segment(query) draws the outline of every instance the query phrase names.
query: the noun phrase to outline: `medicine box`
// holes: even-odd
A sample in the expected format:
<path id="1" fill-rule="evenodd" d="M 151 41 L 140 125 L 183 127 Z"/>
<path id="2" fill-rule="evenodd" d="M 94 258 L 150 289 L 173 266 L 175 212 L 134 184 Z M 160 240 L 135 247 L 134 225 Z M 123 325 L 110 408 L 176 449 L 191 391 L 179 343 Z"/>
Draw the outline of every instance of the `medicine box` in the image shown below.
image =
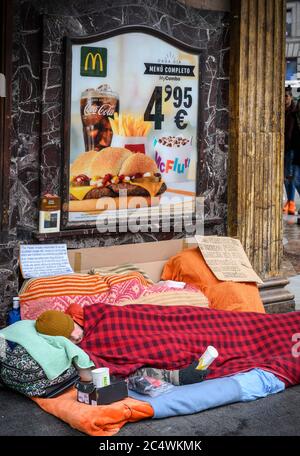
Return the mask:
<path id="1" fill-rule="evenodd" d="M 88 383 L 78 381 L 75 385 L 77 389 L 77 399 L 79 402 L 95 406 L 100 405 L 106 405 L 125 399 L 128 395 L 128 389 L 127 384 L 125 380 L 121 380 L 112 383 L 106 387 L 96 388 L 92 382 Z"/>

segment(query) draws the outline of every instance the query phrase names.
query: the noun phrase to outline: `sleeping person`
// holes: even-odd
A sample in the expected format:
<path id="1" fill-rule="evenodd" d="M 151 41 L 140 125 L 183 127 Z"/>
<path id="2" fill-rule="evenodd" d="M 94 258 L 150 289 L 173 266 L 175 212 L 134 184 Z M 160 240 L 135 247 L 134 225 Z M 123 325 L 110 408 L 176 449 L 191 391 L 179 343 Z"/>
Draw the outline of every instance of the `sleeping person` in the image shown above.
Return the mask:
<path id="1" fill-rule="evenodd" d="M 71 304 L 65 312 L 51 310 L 43 312 L 37 319 L 35 325 L 37 332 L 45 335 L 58 336 L 64 336 L 75 344 L 80 344 L 84 337 L 84 312 L 82 307 L 77 304 Z M 144 366 L 135 371 L 131 376 L 147 376 L 166 381 L 175 385 L 181 385 L 197 383 L 205 379 L 208 372 L 207 370 L 195 370 L 199 360 L 195 360 L 192 364 L 185 368 L 171 370 L 163 369 L 159 369 L 154 366 Z M 85 372 L 78 372 L 82 380 L 91 381 L 91 371 L 85 370 Z"/>
<path id="2" fill-rule="evenodd" d="M 124 305 L 108 305 L 101 302 L 84 307 L 84 337 L 79 346 L 84 350 L 97 367 L 108 367 L 112 375 L 119 375 L 125 378 L 146 366 L 170 370 L 185 368 L 191 365 L 211 345 L 217 349 L 219 356 L 209 368 L 207 379 L 219 378 L 259 368 L 273 373 L 288 386 L 300 384 L 300 343 L 292 336 L 299 333 L 300 323 L 300 312 L 292 312 L 284 314 L 265 314 L 254 312 L 242 312 L 224 311 L 186 305 L 152 305 L 147 303 Z"/>

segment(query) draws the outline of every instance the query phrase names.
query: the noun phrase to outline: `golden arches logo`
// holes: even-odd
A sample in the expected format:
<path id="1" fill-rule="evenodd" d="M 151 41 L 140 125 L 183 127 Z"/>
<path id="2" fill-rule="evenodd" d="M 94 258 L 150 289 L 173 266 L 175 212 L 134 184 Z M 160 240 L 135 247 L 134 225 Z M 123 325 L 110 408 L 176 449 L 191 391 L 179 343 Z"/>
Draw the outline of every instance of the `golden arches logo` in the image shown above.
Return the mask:
<path id="1" fill-rule="evenodd" d="M 107 48 L 93 47 L 81 46 L 80 69 L 80 76 L 99 77 L 107 77 Z"/>
<path id="2" fill-rule="evenodd" d="M 89 67 L 89 63 L 91 60 L 91 67 L 94 72 L 96 68 L 97 60 L 99 63 L 99 71 L 102 72 L 103 70 L 103 60 L 101 55 L 98 51 L 95 55 L 91 52 L 89 52 L 86 56 L 85 61 L 84 70 L 87 71 Z"/>

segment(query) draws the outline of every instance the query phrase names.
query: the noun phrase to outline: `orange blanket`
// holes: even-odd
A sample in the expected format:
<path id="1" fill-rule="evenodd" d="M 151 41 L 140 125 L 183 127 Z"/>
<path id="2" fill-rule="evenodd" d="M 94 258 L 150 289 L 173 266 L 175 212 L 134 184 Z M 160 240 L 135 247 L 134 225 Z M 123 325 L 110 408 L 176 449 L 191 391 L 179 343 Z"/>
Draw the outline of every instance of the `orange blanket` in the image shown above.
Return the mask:
<path id="1" fill-rule="evenodd" d="M 169 259 L 165 265 L 161 277 L 162 280 L 173 280 L 182 281 L 195 286 L 206 295 L 209 301 L 209 307 L 213 309 L 243 312 L 250 312 L 265 313 L 265 311 L 256 283 L 223 282 L 217 279 L 206 263 L 198 247 L 184 250 Z"/>
<path id="2" fill-rule="evenodd" d="M 120 430 L 122 426 L 128 422 L 133 422 L 148 418 L 152 418 L 154 411 L 149 403 L 140 401 L 130 398 L 125 399 L 105 406 L 91 406 L 77 402 L 77 392 L 74 387 L 56 398 L 47 399 L 39 398 L 32 399 L 45 411 L 68 423 L 72 427 L 84 433 L 94 436 L 110 436 L 115 434 Z"/>

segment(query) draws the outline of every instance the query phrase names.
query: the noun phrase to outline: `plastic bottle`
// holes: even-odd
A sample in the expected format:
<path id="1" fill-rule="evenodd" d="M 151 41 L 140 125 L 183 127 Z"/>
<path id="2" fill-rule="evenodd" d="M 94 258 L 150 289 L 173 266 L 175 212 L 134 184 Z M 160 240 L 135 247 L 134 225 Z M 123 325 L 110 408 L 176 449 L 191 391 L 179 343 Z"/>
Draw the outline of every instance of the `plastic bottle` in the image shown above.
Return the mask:
<path id="1" fill-rule="evenodd" d="M 19 297 L 14 297 L 13 300 L 13 308 L 9 311 L 7 325 L 10 325 L 16 322 L 21 320 L 20 310 L 20 306 Z"/>

